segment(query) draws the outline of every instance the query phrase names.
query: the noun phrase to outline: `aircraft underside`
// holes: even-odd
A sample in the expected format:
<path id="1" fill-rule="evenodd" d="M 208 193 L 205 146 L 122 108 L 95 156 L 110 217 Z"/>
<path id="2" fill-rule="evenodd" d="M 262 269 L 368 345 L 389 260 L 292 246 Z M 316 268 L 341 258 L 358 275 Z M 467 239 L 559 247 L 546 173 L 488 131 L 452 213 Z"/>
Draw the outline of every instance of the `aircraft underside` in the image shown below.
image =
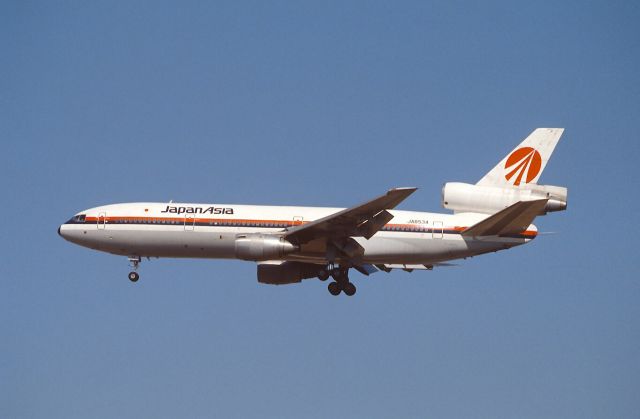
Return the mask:
<path id="1" fill-rule="evenodd" d="M 529 239 L 515 238 L 486 238 L 482 239 L 466 238 L 458 234 L 445 234 L 394 232 L 383 232 L 369 239 L 361 238 L 354 239 L 364 250 L 363 256 L 355 258 L 350 257 L 337 250 L 331 259 L 327 241 L 311 243 L 295 252 L 271 259 L 254 259 L 259 263 L 267 262 L 261 270 L 264 278 L 273 277 L 274 279 L 259 282 L 278 284 L 298 282 L 303 279 L 314 278 L 325 280 L 332 277 L 338 285 L 332 285 L 329 291 L 333 293 L 343 291 L 348 295 L 355 293 L 355 286 L 349 281 L 348 272 L 352 267 L 367 275 L 371 266 L 377 266 L 379 270 L 385 270 L 386 266 L 402 267 L 406 270 L 419 269 L 430 269 L 436 264 L 505 249 L 526 243 Z M 239 258 L 236 242 L 238 236 L 254 233 L 249 229 L 202 228 L 186 231 L 181 227 L 160 227 L 146 226 L 142 229 L 120 226 L 111 226 L 99 230 L 94 225 L 76 226 L 66 231 L 65 236 L 68 240 L 96 250 L 128 257 L 134 269 L 128 277 L 135 282 L 139 277 L 137 270 L 143 258 L 190 258 L 235 259 Z M 295 281 L 277 279 L 287 275 L 291 269 L 295 269 Z"/>

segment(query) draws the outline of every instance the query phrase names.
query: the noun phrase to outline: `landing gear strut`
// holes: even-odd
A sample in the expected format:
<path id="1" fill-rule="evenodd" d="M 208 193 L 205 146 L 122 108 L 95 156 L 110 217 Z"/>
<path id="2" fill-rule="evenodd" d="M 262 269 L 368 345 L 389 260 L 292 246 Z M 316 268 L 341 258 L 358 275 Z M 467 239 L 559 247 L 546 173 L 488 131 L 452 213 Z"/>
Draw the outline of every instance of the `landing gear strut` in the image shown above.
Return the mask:
<path id="1" fill-rule="evenodd" d="M 348 274 L 348 268 L 336 268 L 332 270 L 331 276 L 333 277 L 334 281 L 329 284 L 328 287 L 329 292 L 333 295 L 336 296 L 343 292 L 348 296 L 353 296 L 356 292 L 356 288 L 354 284 L 349 281 Z"/>
<path id="2" fill-rule="evenodd" d="M 137 272 L 137 270 L 141 261 L 141 257 L 137 256 L 131 256 L 133 257 L 129 257 L 129 261 L 133 270 L 128 275 L 128 279 L 132 282 L 136 282 L 138 281 L 140 276 Z"/>

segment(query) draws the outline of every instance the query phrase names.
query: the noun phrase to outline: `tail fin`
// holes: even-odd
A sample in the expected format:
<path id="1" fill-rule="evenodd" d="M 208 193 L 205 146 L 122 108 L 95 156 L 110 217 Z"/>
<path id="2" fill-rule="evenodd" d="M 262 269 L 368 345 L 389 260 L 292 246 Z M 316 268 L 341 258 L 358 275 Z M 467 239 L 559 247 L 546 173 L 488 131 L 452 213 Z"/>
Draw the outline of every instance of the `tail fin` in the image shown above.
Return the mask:
<path id="1" fill-rule="evenodd" d="M 477 185 L 490 186 L 517 187 L 524 184 L 536 184 L 564 130 L 563 128 L 539 128 L 534 130 L 531 134 L 478 182 Z"/>

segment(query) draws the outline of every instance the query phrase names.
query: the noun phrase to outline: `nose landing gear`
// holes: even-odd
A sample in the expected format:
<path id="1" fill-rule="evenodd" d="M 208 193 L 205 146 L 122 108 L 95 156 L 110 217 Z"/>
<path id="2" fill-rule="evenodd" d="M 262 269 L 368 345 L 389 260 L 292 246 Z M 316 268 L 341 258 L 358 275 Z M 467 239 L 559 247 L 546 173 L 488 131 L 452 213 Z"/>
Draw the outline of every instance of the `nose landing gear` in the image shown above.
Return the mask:
<path id="1" fill-rule="evenodd" d="M 140 276 L 137 272 L 137 270 L 141 261 L 141 257 L 139 256 L 131 256 L 133 257 L 129 257 L 129 261 L 133 270 L 128 275 L 128 279 L 132 282 L 136 282 L 138 281 Z"/>

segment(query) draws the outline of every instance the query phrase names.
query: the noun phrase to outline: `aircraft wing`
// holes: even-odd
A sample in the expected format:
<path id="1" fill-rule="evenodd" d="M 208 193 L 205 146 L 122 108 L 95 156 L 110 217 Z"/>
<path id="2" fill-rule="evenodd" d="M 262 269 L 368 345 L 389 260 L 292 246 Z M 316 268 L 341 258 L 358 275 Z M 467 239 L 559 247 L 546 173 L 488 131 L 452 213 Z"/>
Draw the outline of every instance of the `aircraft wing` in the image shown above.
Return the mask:
<path id="1" fill-rule="evenodd" d="M 322 238 L 335 239 L 350 237 L 363 237 L 367 239 L 371 237 L 394 217 L 386 210 L 394 208 L 418 188 L 395 188 L 390 190 L 385 194 L 374 199 L 357 206 L 340 211 L 325 217 L 294 228 L 285 233 L 284 238 L 294 244 L 303 244 L 313 240 Z"/>
<path id="2" fill-rule="evenodd" d="M 500 235 L 519 234 L 526 230 L 528 226 L 532 223 L 535 217 L 541 213 L 549 199 L 541 199 L 530 201 L 520 201 L 496 213 L 485 219 L 462 231 L 462 236 L 485 236 Z"/>

